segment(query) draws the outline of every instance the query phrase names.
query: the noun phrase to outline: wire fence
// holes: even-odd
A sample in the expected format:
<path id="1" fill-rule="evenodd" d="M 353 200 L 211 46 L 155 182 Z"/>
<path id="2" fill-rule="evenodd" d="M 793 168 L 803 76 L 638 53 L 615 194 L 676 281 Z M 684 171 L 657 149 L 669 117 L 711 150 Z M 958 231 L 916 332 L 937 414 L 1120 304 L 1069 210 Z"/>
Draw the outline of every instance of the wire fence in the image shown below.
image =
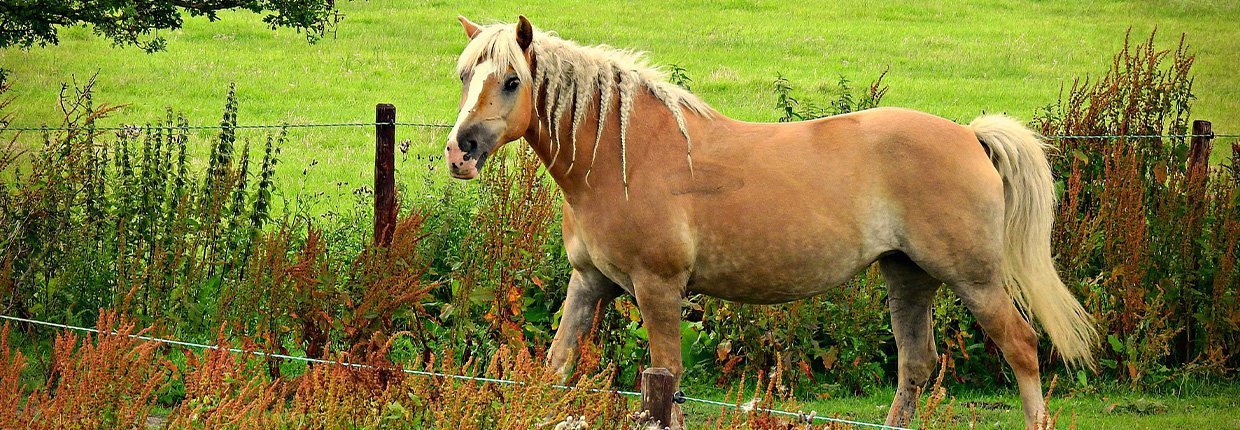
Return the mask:
<path id="1" fill-rule="evenodd" d="M 411 375 L 506 385 L 524 385 L 524 382 L 506 379 L 453 374 L 404 368 L 388 368 L 356 363 L 296 356 L 251 349 L 244 349 L 197 343 L 165 338 L 127 333 L 127 337 L 144 341 L 200 349 L 221 350 L 236 354 L 283 359 L 315 364 L 336 365 L 352 369 L 398 371 Z M 816 412 L 805 413 L 758 407 L 748 407 L 732 403 L 686 396 L 679 396 L 685 401 L 748 411 L 793 417 L 800 421 L 807 423 L 818 421 L 889 430 L 914 430 L 909 428 L 857 421 L 833 417 L 818 416 Z M 118 335 L 118 332 L 104 333 L 97 329 L 37 320 L 0 314 L 0 319 L 67 330 L 71 330 L 102 335 Z M 641 397 L 641 393 L 632 391 L 578 387 L 556 384 L 552 388 L 563 390 L 578 390 L 631 397 Z"/>
<path id="2" fill-rule="evenodd" d="M 89 132 L 112 131 L 140 132 L 144 130 L 225 130 L 258 129 L 329 128 L 396 126 L 438 129 L 453 128 L 450 124 L 427 122 L 395 122 L 359 121 L 351 122 L 257 124 L 232 125 L 228 124 L 204 125 L 149 125 L 123 124 L 115 126 L 85 126 L 37 127 L 25 126 L 15 127 L 0 121 L 0 132 L 30 132 L 85 131 Z M 508 385 L 524 385 L 521 381 L 444 373 L 404 368 L 391 369 L 362 364 L 288 355 L 263 351 L 233 348 L 148 336 L 131 334 L 127 336 L 145 341 L 202 349 L 223 350 L 233 353 L 327 365 L 337 365 L 349 368 L 373 370 L 396 370 L 412 375 Z M 892 430 L 912 430 L 907 428 L 823 416 L 758 407 L 746 407 L 736 404 L 697 397 L 679 396 L 685 401 L 736 409 L 793 417 L 802 422 L 810 423 L 821 421 L 864 427 Z M 1144 139 L 1238 138 L 1240 134 L 1210 133 L 1206 134 L 1114 134 L 1092 135 L 1047 135 L 1042 137 L 1049 140 L 1069 140 L 1078 139 L 1101 140 Z M 117 333 L 102 333 L 96 329 L 28 319 L 0 314 L 0 319 L 63 329 L 106 335 L 114 335 Z M 553 384 L 553 388 L 565 390 L 585 390 L 593 392 L 635 397 L 642 396 L 639 392 L 576 387 Z"/>
<path id="3" fill-rule="evenodd" d="M 28 126 L 16 127 L 4 127 L 0 123 L 0 131 L 15 131 L 19 132 L 38 131 L 121 131 L 148 130 L 174 130 L 259 129 L 311 128 L 363 127 L 386 126 L 410 126 L 424 128 L 451 128 L 453 125 L 446 124 L 423 122 L 393 122 L 389 123 L 381 122 L 332 122 L 327 123 L 297 123 L 229 125 L 225 124 L 211 125 L 148 125 L 126 124 L 111 126 L 35 127 Z"/>
<path id="4" fill-rule="evenodd" d="M 185 130 L 228 129 L 267 129 L 312 128 L 364 127 L 387 126 L 408 126 L 422 128 L 453 128 L 451 124 L 428 122 L 401 122 L 344 122 L 310 123 L 256 124 L 232 125 L 223 124 L 213 125 L 148 125 L 126 124 L 115 126 L 77 126 L 67 127 L 27 126 L 15 127 L 0 123 L 0 132 L 9 131 L 21 132 L 38 131 L 48 132 L 53 131 L 130 131 L 180 129 Z M 1230 133 L 1211 133 L 1207 134 L 1115 134 L 1093 135 L 1047 135 L 1042 138 L 1054 140 L 1089 139 L 1100 140 L 1147 139 L 1230 138 L 1240 138 L 1240 134 Z"/>

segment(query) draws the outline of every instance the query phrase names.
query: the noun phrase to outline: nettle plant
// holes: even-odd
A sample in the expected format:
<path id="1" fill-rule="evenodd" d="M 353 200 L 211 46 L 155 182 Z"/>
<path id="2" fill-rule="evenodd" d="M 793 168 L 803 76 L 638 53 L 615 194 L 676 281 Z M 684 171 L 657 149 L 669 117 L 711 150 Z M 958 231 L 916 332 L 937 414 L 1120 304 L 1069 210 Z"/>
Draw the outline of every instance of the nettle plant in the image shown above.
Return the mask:
<path id="1" fill-rule="evenodd" d="M 854 94 L 855 89 L 851 85 L 851 81 L 842 75 L 833 87 L 820 87 L 820 95 L 826 102 L 816 102 L 807 96 L 798 97 L 794 95 L 795 88 L 791 82 L 780 73 L 772 83 L 772 90 L 776 97 L 775 107 L 781 114 L 779 122 L 801 121 L 848 113 L 877 107 L 890 87 L 882 82 L 888 72 L 884 70 L 860 95 Z"/>
<path id="2" fill-rule="evenodd" d="M 165 119 L 149 125 L 97 130 L 95 121 L 115 110 L 115 106 L 92 104 L 93 79 L 79 87 L 65 87 L 61 94 L 62 122 L 53 128 L 39 133 L 43 143 L 28 152 L 8 151 L 0 158 L 16 160 L 4 168 L 14 179 L 0 185 L 6 204 L 0 211 L 0 219 L 7 233 L 0 240 L 5 296 L 4 311 L 45 319 L 90 323 L 99 308 L 117 306 L 146 322 L 159 321 L 203 333 L 221 285 L 241 277 L 253 243 L 270 219 L 276 162 L 285 132 L 277 132 L 266 139 L 261 158 L 251 165 L 250 142 L 237 143 L 235 92 L 230 89 L 219 132 L 211 146 L 207 170 L 194 169 L 189 149 L 191 134 L 185 119 L 169 111 Z"/>

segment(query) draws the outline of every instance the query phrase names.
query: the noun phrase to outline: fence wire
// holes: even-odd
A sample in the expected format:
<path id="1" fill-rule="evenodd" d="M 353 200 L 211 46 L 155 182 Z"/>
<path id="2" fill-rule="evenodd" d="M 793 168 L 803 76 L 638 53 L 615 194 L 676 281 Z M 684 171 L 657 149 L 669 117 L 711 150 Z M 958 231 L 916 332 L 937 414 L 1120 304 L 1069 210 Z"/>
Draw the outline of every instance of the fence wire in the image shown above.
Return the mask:
<path id="1" fill-rule="evenodd" d="M 0 132 L 9 131 L 23 132 L 30 131 L 46 132 L 55 131 L 108 131 L 179 130 L 327 128 L 391 126 L 408 126 L 422 128 L 453 128 L 449 124 L 426 122 L 348 122 L 227 125 L 122 125 L 118 126 L 30 127 L 13 127 L 0 122 Z M 223 347 L 141 335 L 127 335 L 140 340 L 202 349 L 223 350 L 234 353 L 320 364 L 338 365 L 351 368 L 375 370 L 393 370 L 363 364 L 295 356 L 256 350 Z M 907 428 L 842 419 L 759 407 L 745 408 L 740 405 L 712 400 L 685 396 L 684 400 L 704 404 L 787 416 L 810 422 L 818 420 L 843 424 L 891 430 L 912 430 Z M 1204 134 L 1054 135 L 1041 136 L 1049 140 L 1093 139 L 1098 140 L 1173 138 L 1237 138 L 1240 134 Z M 451 374 L 411 369 L 402 367 L 398 369 L 406 374 L 509 385 L 523 385 L 523 382 L 504 379 Z M 4 315 L 0 315 L 2 319 L 63 329 L 102 334 L 97 329 L 60 324 Z M 609 390 L 553 385 L 555 389 L 576 390 L 639 397 L 642 393 L 620 390 Z"/>
<path id="2" fill-rule="evenodd" d="M 113 126 L 32 127 L 28 126 L 18 127 L 0 127 L 0 131 L 130 131 L 153 130 L 203 130 L 234 129 L 274 129 L 297 128 L 322 128 L 392 126 L 410 126 L 424 128 L 451 128 L 453 125 L 424 122 L 336 122 L 334 123 L 286 123 L 282 124 L 198 125 L 148 125 L 126 124 Z"/>
<path id="3" fill-rule="evenodd" d="M 323 123 L 292 123 L 276 124 L 214 125 L 141 125 L 133 124 L 101 127 L 97 126 L 49 127 L 42 126 L 38 127 L 25 126 L 19 127 L 12 127 L 0 122 L 0 132 L 9 131 L 23 132 L 28 131 L 130 131 L 179 129 L 184 130 L 251 129 L 319 128 L 393 126 L 408 126 L 422 128 L 453 128 L 451 124 L 427 122 L 398 122 L 345 122 Z M 1041 137 L 1051 140 L 1094 139 L 1103 140 L 1166 138 L 1238 138 L 1240 134 L 1210 133 L 1208 134 L 1116 134 L 1094 135 L 1047 135 Z"/>
<path id="4" fill-rule="evenodd" d="M 1240 137 L 1240 134 L 1223 134 L 1211 133 L 1209 134 L 1145 134 L 1123 135 L 1053 135 L 1043 136 L 1044 138 L 1057 140 L 1080 139 L 1090 139 L 1111 140 L 1129 138 L 1129 139 L 1148 138 L 1195 138 L 1200 137 L 1213 139 L 1216 138 L 1229 138 Z"/>
<path id="5" fill-rule="evenodd" d="M 316 364 L 337 365 L 349 368 L 372 370 L 399 370 L 404 373 L 413 375 L 508 385 L 525 385 L 524 382 L 507 379 L 460 375 L 438 372 L 410 369 L 403 367 L 388 368 L 350 362 L 311 358 L 256 350 L 225 347 L 129 333 L 127 337 L 144 341 L 202 349 L 221 350 L 236 354 L 251 355 L 268 358 L 277 358 Z M 911 428 L 864 422 L 831 417 L 817 416 L 816 412 L 804 413 L 757 407 L 747 407 L 735 404 L 707 399 L 684 396 L 683 400 L 687 401 L 747 411 L 760 412 L 793 417 L 803 422 L 810 423 L 815 420 L 864 427 L 892 430 L 915 430 Z M 0 319 L 55 328 L 105 335 L 118 335 L 118 333 L 105 333 L 95 328 L 82 327 L 18 317 L 0 314 Z M 641 393 L 631 391 L 577 387 L 558 384 L 553 384 L 552 388 L 563 390 L 582 390 L 593 393 L 601 393 L 641 398 Z"/>

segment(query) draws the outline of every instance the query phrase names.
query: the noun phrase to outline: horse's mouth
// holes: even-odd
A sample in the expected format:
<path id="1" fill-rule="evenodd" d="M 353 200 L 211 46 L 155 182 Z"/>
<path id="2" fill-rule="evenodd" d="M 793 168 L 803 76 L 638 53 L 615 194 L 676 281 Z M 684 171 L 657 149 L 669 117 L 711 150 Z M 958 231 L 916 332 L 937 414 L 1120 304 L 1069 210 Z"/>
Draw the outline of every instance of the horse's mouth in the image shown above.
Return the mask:
<path id="1" fill-rule="evenodd" d="M 462 161 L 456 162 L 449 162 L 449 171 L 452 177 L 457 179 L 468 180 L 476 178 L 479 174 L 479 172 L 486 161 L 489 154 L 489 151 L 483 151 L 476 159 L 467 153 L 462 156 Z"/>
<path id="2" fill-rule="evenodd" d="M 468 160 L 464 161 L 448 161 L 448 171 L 453 178 L 466 180 L 474 178 L 478 176 L 479 170 L 478 160 Z"/>
<path id="3" fill-rule="evenodd" d="M 476 178 L 478 175 L 478 169 L 472 167 L 458 170 L 457 168 L 450 169 L 450 173 L 453 178 L 465 180 L 470 180 Z"/>

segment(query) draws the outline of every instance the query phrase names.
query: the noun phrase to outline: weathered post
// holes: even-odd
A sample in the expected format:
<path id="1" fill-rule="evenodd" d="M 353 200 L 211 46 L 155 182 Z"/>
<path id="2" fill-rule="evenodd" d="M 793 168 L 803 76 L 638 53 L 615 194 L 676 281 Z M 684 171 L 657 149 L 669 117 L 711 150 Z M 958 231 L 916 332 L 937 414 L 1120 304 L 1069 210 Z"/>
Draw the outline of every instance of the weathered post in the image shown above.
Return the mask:
<path id="1" fill-rule="evenodd" d="M 1205 198 L 1209 180 L 1209 163 L 1213 135 L 1211 122 L 1203 120 L 1193 120 L 1192 133 L 1186 169 L 1185 190 L 1187 219 L 1190 223 L 1185 227 L 1192 237 L 1197 237 L 1204 226 L 1203 220 L 1207 210 Z M 1190 330 L 1182 332 L 1174 338 L 1172 347 L 1173 351 L 1182 351 L 1183 357 L 1190 357 L 1194 342 L 1192 330 Z M 1189 271 L 1196 271 L 1199 263 L 1197 253 L 1186 244 L 1182 251 L 1187 259 L 1183 262 Z M 1195 299 L 1192 294 L 1181 295 L 1179 300 L 1184 309 L 1195 309 Z M 1193 318 L 1187 314 L 1181 316 L 1186 324 Z"/>
<path id="2" fill-rule="evenodd" d="M 398 208 L 396 204 L 394 174 L 394 155 L 396 110 L 393 104 L 380 103 L 376 107 L 376 138 L 374 184 L 375 211 L 374 228 L 374 246 L 387 247 L 391 245 L 396 225 Z"/>
<path id="3" fill-rule="evenodd" d="M 674 407 L 673 403 L 676 386 L 675 376 L 666 368 L 648 368 L 643 371 L 641 382 L 641 407 L 642 411 L 648 411 L 652 420 L 657 420 L 660 429 L 665 428 L 674 428 L 672 419 Z"/>
<path id="4" fill-rule="evenodd" d="M 1193 120 L 1192 133 L 1189 162 L 1191 166 L 1208 166 L 1209 159 L 1211 152 L 1211 140 L 1213 139 L 1212 124 L 1210 121 L 1202 120 Z"/>

